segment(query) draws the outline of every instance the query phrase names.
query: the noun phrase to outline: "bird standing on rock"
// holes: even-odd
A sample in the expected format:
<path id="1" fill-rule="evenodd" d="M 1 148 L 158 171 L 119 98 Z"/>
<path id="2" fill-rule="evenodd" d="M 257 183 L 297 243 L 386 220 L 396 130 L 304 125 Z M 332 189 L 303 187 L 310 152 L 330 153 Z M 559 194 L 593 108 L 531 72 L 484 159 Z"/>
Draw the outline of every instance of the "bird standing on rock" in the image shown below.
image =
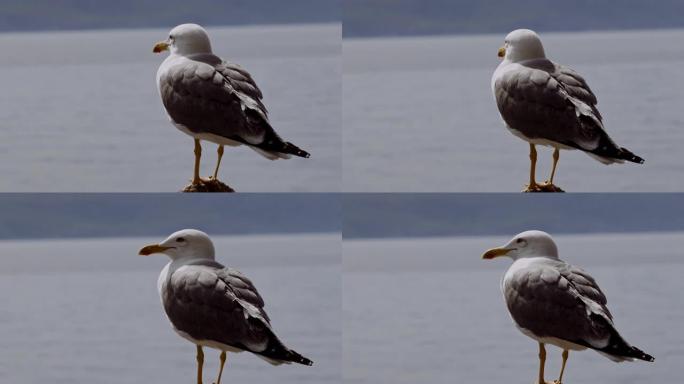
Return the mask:
<path id="1" fill-rule="evenodd" d="M 269 122 L 267 110 L 262 101 L 262 93 L 250 74 L 238 65 L 224 60 L 213 54 L 208 34 L 201 26 L 194 24 L 182 24 L 172 29 L 167 39 L 155 45 L 153 51 L 157 53 L 169 50 L 170 54 L 159 67 L 157 74 L 157 84 L 163 104 L 172 123 L 181 131 L 193 137 L 195 158 L 192 185 L 199 185 L 218 180 L 218 173 L 225 145 L 232 146 L 246 145 L 268 159 L 289 159 L 292 155 L 307 158 L 311 155 L 291 143 L 281 139 Z M 213 175 L 210 179 L 202 179 L 199 174 L 201 151 L 200 139 L 218 143 L 218 159 Z"/>
<path id="2" fill-rule="evenodd" d="M 519 29 L 508 34 L 505 39 L 504 46 L 499 49 L 498 56 L 503 60 L 492 75 L 491 84 L 498 109 L 509 130 L 516 136 L 528 142 L 530 149 L 530 180 L 523 192 L 563 192 L 553 182 L 561 149 L 570 150 L 580 150 L 604 164 L 622 163 L 626 161 L 642 164 L 644 160 L 625 148 L 618 146 L 605 132 L 601 115 L 596 106 L 598 100 L 583 78 L 574 70 L 547 59 L 539 36 L 533 30 Z M 535 180 L 535 171 L 537 155 L 535 145 L 553 146 L 553 167 L 549 180 L 543 184 L 537 184 Z"/>

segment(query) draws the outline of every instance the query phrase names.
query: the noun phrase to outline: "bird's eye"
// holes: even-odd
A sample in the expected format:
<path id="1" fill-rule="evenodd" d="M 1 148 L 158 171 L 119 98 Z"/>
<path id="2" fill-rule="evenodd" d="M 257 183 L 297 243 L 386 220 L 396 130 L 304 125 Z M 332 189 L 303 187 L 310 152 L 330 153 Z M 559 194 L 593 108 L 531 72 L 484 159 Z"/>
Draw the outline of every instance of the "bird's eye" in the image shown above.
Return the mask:
<path id="1" fill-rule="evenodd" d="M 523 239 L 519 238 L 516 240 L 516 243 L 521 244 L 523 241 Z"/>
<path id="2" fill-rule="evenodd" d="M 185 239 L 182 237 L 180 237 L 175 240 L 180 243 L 185 242 Z"/>

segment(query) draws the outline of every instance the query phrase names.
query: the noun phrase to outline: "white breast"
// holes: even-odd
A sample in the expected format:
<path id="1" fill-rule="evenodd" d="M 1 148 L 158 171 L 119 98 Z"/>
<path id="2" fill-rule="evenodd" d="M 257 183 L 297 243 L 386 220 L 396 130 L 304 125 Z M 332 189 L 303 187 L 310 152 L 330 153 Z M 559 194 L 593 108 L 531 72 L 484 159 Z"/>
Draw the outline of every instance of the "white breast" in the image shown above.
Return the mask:
<path id="1" fill-rule="evenodd" d="M 175 64 L 177 59 L 183 59 L 183 57 L 178 55 L 172 54 L 165 59 L 159 67 L 157 72 L 156 75 L 156 84 L 159 92 L 160 90 L 160 79 L 163 75 L 163 74 L 167 72 L 171 65 Z"/>
<path id="2" fill-rule="evenodd" d="M 169 262 L 162 270 L 158 278 L 157 287 L 160 298 L 161 300 L 163 290 L 165 284 L 168 279 L 169 270 L 172 263 L 173 262 Z"/>

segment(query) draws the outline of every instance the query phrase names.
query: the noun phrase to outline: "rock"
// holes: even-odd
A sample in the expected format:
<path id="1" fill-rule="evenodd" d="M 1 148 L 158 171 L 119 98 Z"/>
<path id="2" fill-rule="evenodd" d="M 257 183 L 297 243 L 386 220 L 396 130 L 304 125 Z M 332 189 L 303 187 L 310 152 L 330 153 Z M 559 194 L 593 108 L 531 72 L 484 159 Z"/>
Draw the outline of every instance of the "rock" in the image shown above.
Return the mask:
<path id="1" fill-rule="evenodd" d="M 200 184 L 189 184 L 183 188 L 182 192 L 186 193 L 201 192 L 235 192 L 235 190 L 221 181 L 211 178 L 207 180 L 204 178 Z"/>

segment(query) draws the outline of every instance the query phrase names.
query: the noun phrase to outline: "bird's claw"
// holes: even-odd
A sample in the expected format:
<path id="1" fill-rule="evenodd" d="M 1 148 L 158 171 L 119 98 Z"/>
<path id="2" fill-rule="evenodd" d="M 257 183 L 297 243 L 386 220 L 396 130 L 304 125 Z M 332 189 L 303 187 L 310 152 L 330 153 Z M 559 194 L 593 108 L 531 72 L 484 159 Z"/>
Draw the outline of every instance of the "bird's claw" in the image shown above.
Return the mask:
<path id="1" fill-rule="evenodd" d="M 534 183 L 533 184 L 529 184 L 525 185 L 525 189 L 524 189 L 521 191 L 525 193 L 544 192 L 541 185 Z M 547 383 L 542 383 L 545 384 Z"/>
<path id="2" fill-rule="evenodd" d="M 544 192 L 565 192 L 561 188 L 555 185 L 549 181 L 546 181 L 540 186 Z"/>
<path id="3" fill-rule="evenodd" d="M 191 180 L 191 185 L 204 185 L 212 182 L 213 181 L 213 177 L 211 176 L 208 178 L 203 178 L 195 179 Z"/>
<path id="4" fill-rule="evenodd" d="M 522 192 L 526 193 L 549 192 L 565 192 L 561 188 L 547 181 L 546 183 L 540 184 L 535 183 L 526 185 Z"/>

